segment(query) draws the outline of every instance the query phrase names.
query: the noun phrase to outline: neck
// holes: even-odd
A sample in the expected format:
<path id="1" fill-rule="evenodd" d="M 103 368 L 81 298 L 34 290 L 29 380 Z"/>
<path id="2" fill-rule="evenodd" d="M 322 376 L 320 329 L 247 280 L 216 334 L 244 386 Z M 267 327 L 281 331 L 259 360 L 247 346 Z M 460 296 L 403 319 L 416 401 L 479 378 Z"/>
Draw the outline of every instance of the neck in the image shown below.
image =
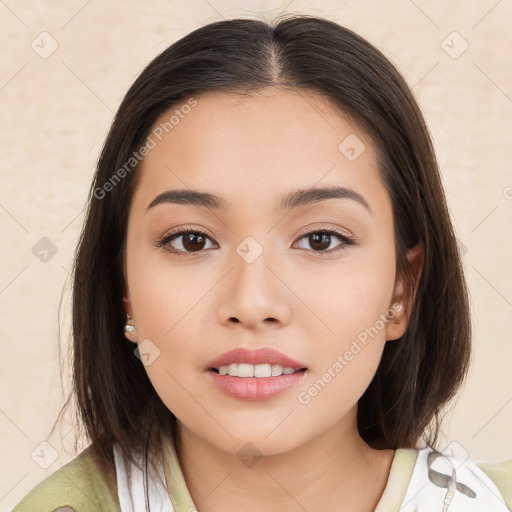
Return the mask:
<path id="1" fill-rule="evenodd" d="M 384 490 L 394 454 L 394 450 L 375 450 L 362 440 L 357 430 L 356 417 L 357 408 L 353 409 L 344 419 L 321 436 L 285 452 L 248 459 L 237 456 L 238 448 L 232 453 L 222 450 L 194 434 L 178 420 L 177 424 L 176 451 L 187 486 L 198 512 L 222 511 L 227 512 L 243 510 L 247 512 L 265 511 L 297 511 L 330 509 L 369 512 L 374 510 Z"/>

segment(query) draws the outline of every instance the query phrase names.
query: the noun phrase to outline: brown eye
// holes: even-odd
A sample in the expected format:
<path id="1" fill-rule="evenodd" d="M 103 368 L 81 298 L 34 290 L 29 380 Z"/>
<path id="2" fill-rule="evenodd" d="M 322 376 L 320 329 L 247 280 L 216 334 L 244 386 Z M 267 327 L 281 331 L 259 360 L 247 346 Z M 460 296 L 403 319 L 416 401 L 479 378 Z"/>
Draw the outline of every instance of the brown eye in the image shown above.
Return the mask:
<path id="1" fill-rule="evenodd" d="M 355 241 L 339 231 L 332 229 L 319 229 L 321 230 L 312 231 L 301 236 L 300 240 L 306 239 L 312 251 L 320 253 L 330 253 L 335 252 L 349 245 L 355 245 Z M 337 239 L 341 242 L 337 246 L 331 247 L 333 239 Z M 302 248 L 309 249 L 306 247 L 300 247 Z"/>
<path id="2" fill-rule="evenodd" d="M 197 230 L 185 229 L 167 235 L 155 244 L 156 246 L 175 254 L 182 255 L 202 252 L 205 246 L 210 239 L 206 234 Z"/>
<path id="3" fill-rule="evenodd" d="M 206 238 L 199 234 L 195 234 L 189 233 L 185 235 L 181 235 L 183 236 L 182 244 L 184 248 L 188 251 L 194 252 L 203 249 L 205 244 Z"/>
<path id="4" fill-rule="evenodd" d="M 316 250 L 322 251 L 328 249 L 331 243 L 332 235 L 326 233 L 320 232 L 322 233 L 312 233 L 308 235 L 309 242 L 311 247 Z"/>

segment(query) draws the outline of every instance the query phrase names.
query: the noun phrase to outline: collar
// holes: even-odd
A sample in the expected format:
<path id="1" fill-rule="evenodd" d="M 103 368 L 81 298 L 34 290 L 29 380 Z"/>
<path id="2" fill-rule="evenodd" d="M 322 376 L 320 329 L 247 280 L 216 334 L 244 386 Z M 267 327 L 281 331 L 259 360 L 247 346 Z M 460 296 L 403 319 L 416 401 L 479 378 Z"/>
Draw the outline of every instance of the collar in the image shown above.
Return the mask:
<path id="1" fill-rule="evenodd" d="M 480 512 L 484 510 L 492 510 L 496 512 L 508 512 L 508 508 L 493 481 L 474 462 L 448 454 L 436 452 L 430 447 L 422 449 L 396 449 L 394 455 L 385 488 L 374 512 L 400 511 L 405 512 L 430 512 L 434 510 L 441 512 Z M 188 512 L 196 511 L 182 472 L 173 442 L 166 437 L 162 441 L 163 450 L 158 469 L 158 478 L 150 479 L 150 499 L 152 510 L 159 511 Z M 114 450 L 116 466 L 118 491 L 122 512 L 135 512 L 143 509 L 143 493 L 142 472 L 131 463 L 126 462 L 119 448 L 115 443 Z"/>
<path id="2" fill-rule="evenodd" d="M 177 455 L 174 444 L 167 436 L 162 436 L 164 470 L 167 486 L 172 503 L 175 512 L 192 512 L 197 510 L 194 505 L 186 484 Z"/>
<path id="3" fill-rule="evenodd" d="M 398 511 L 407 491 L 408 486 L 417 459 L 418 451 L 413 449 L 397 449 L 393 458 L 386 486 L 374 512 L 383 512 Z M 179 462 L 175 448 L 172 442 L 165 438 L 163 441 L 165 463 L 164 468 L 165 475 L 169 492 L 175 512 L 188 512 L 196 510 L 185 481 Z"/>

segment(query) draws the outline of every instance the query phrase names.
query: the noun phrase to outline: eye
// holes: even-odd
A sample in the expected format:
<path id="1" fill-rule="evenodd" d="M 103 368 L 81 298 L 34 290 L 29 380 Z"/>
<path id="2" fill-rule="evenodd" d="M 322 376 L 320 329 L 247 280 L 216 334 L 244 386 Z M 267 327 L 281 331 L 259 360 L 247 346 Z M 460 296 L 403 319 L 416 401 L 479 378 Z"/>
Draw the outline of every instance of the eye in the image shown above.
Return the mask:
<path id="1" fill-rule="evenodd" d="M 321 255 L 326 254 L 331 254 L 343 249 L 347 246 L 356 245 L 354 238 L 339 230 L 329 227 L 323 228 L 323 227 L 316 230 L 310 231 L 300 236 L 299 241 L 305 239 L 306 243 L 309 244 L 313 251 Z M 334 248 L 328 250 L 332 243 L 334 237 L 336 238 L 341 242 Z"/>
<path id="2" fill-rule="evenodd" d="M 207 234 L 199 230 L 188 228 L 166 234 L 163 238 L 156 242 L 155 246 L 178 255 L 191 254 L 196 252 L 200 252 L 205 248 L 206 242 L 210 239 Z M 176 247 L 171 244 L 171 242 L 176 242 Z"/>
<path id="3" fill-rule="evenodd" d="M 210 238 L 205 232 L 195 229 L 187 228 L 168 233 L 162 238 L 155 243 L 155 246 L 164 250 L 180 256 L 188 254 L 199 253 L 205 249 L 208 241 L 212 242 Z M 299 241 L 305 240 L 310 245 L 312 252 L 318 253 L 321 256 L 325 254 L 331 254 L 343 249 L 347 246 L 356 245 L 355 239 L 351 236 L 339 230 L 329 227 L 322 227 L 305 233 L 300 236 Z M 334 237 L 340 241 L 337 247 L 329 249 L 330 248 Z M 299 247 L 302 249 L 308 249 L 304 247 Z"/>

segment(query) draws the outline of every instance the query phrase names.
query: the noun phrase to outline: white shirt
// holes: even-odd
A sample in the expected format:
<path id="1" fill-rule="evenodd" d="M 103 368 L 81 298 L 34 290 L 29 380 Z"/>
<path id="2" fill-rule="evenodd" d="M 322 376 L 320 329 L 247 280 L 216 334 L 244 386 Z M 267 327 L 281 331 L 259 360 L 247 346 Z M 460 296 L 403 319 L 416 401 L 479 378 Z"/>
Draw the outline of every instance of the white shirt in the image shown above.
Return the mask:
<path id="1" fill-rule="evenodd" d="M 144 487 L 144 473 L 132 462 L 127 460 L 117 442 L 114 445 L 114 453 L 116 468 L 118 491 L 119 500 L 122 512 L 141 512 L 146 511 Z M 174 512 L 167 488 L 162 462 L 159 458 L 157 466 L 158 471 L 157 476 L 148 464 L 148 491 L 150 507 L 151 512 Z M 135 460 L 142 465 L 142 457 L 138 456 Z"/>

